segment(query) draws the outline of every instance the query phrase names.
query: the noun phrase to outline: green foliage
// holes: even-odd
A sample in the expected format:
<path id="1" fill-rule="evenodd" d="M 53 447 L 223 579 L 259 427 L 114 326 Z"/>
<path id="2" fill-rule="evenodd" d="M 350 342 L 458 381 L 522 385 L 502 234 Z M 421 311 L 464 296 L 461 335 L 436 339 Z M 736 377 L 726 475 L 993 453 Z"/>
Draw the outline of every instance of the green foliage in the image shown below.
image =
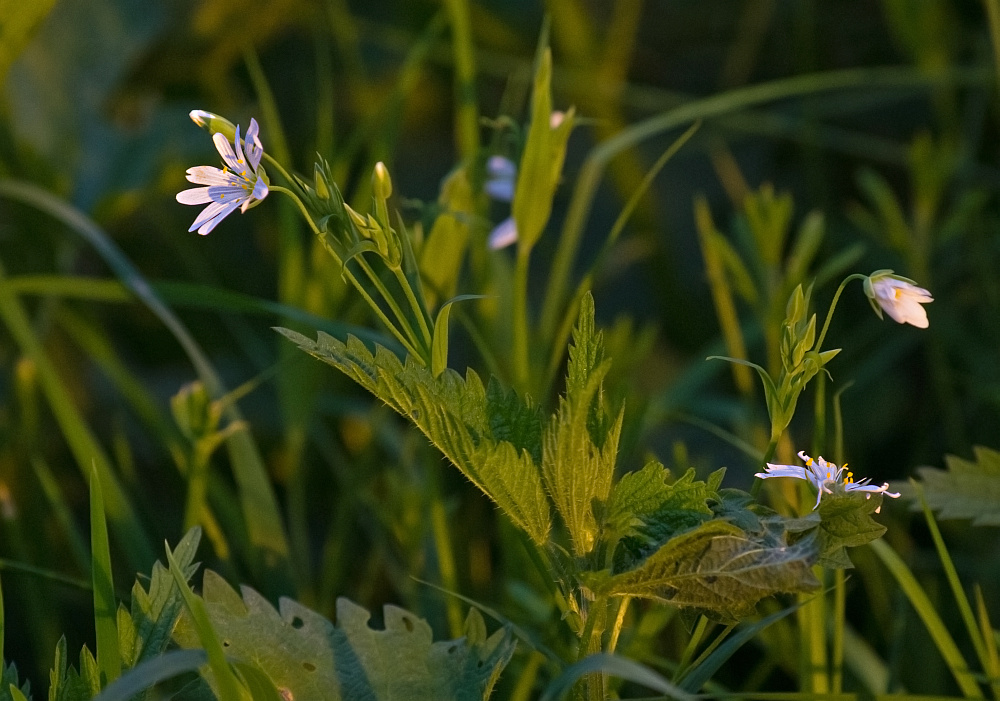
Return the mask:
<path id="1" fill-rule="evenodd" d="M 610 359 L 604 359 L 602 335 L 595 328 L 593 299 L 588 293 L 581 302 L 579 318 L 570 350 L 565 396 L 560 399 L 558 412 L 549 420 L 543 439 L 542 473 L 546 489 L 554 502 L 569 532 L 575 554 L 581 556 L 591 551 L 595 545 L 598 528 L 592 505 L 606 501 L 610 492 L 624 413 L 623 407 L 613 422 L 605 410 L 603 398 L 603 380 L 610 367 Z"/>
<path id="2" fill-rule="evenodd" d="M 754 537 L 729 522 L 715 520 L 704 524 L 671 539 L 634 569 L 614 575 L 605 584 L 602 593 L 620 596 L 624 595 L 662 600 L 676 606 L 693 608 L 717 620 L 732 623 L 752 614 L 759 600 L 778 593 L 808 591 L 820 586 L 810 570 L 816 559 L 815 543 L 808 539 L 790 545 L 772 537 Z"/>
<path id="3" fill-rule="evenodd" d="M 615 485 L 607 503 L 602 535 L 609 544 L 619 544 L 615 552 L 615 570 L 620 571 L 632 568 L 639 561 L 664 544 L 674 536 L 691 529 L 712 518 L 713 514 L 709 501 L 718 499 L 717 491 L 726 470 L 721 469 L 712 474 L 707 481 L 695 481 L 695 469 L 689 469 L 683 476 L 672 483 L 668 483 L 670 472 L 656 461 L 651 461 L 641 470 L 624 475 Z"/>
<path id="4" fill-rule="evenodd" d="M 16 666 L 5 661 L 0 661 L 0 669 L 2 669 L 2 673 L 0 673 L 0 701 L 20 701 L 26 697 L 31 699 L 30 688 L 30 682 L 26 681 L 21 684 Z"/>
<path id="5" fill-rule="evenodd" d="M 464 379 L 450 368 L 435 378 L 430 370 L 409 358 L 403 363 L 392 353 L 381 347 L 373 354 L 356 338 L 350 336 L 346 344 L 321 332 L 315 342 L 288 329 L 277 329 L 308 353 L 340 370 L 417 426 L 441 452 L 538 544 L 545 544 L 551 526 L 549 508 L 538 467 L 532 456 L 541 452 L 538 444 L 516 446 L 503 436 L 511 435 L 510 427 L 522 426 L 524 419 L 531 411 L 525 403 L 513 401 L 488 402 L 486 392 L 477 374 L 470 369 Z M 524 439 L 531 434 L 518 429 L 517 435 Z M 499 427 L 499 436 L 493 433 L 493 426 Z"/>
<path id="6" fill-rule="evenodd" d="M 369 628 L 369 612 L 345 599 L 338 600 L 336 627 L 317 613 L 289 599 L 281 599 L 278 611 L 251 588 L 243 587 L 241 596 L 216 574 L 207 570 L 203 582 L 202 596 L 213 627 L 225 647 L 227 656 L 240 670 L 255 669 L 262 673 L 283 698 L 308 699 L 370 699 L 374 701 L 438 699 L 471 700 L 488 698 L 499 675 L 513 653 L 515 643 L 508 629 L 501 629 L 487 637 L 484 621 L 473 609 L 466 620 L 464 639 L 433 642 L 431 629 L 425 621 L 395 606 L 384 607 L 384 631 Z M 186 615 L 178 625 L 174 638 L 183 647 L 197 647 L 198 636 Z"/>
<path id="7" fill-rule="evenodd" d="M 937 512 L 940 519 L 972 519 L 972 525 L 1000 525 L 1000 451 L 977 445 L 974 449 L 974 460 L 966 460 L 953 455 L 945 456 L 947 470 L 930 467 L 921 467 L 917 469 L 925 497 L 930 508 Z M 919 502 L 912 507 L 919 510 Z"/>
<path id="8" fill-rule="evenodd" d="M 846 553 L 846 548 L 865 545 L 881 537 L 887 531 L 886 527 L 873 519 L 872 515 L 880 511 L 884 496 L 880 493 L 868 495 L 859 493 L 849 494 L 835 493 L 831 495 L 825 495 L 815 513 L 819 515 L 817 534 L 820 555 L 819 565 L 836 570 L 854 567 Z"/>

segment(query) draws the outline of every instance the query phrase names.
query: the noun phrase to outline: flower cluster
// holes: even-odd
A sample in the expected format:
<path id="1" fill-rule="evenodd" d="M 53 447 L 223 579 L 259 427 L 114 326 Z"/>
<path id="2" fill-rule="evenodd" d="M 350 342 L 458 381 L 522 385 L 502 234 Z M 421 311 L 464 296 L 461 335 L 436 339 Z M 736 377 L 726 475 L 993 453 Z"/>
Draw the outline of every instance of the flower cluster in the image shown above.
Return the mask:
<path id="1" fill-rule="evenodd" d="M 815 460 L 801 451 L 797 455 L 806 464 L 803 466 L 766 464 L 765 472 L 756 473 L 756 477 L 763 479 L 774 477 L 791 477 L 809 481 L 818 491 L 817 498 L 814 509 L 819 506 L 823 494 L 834 494 L 832 487 L 841 486 L 846 493 L 857 492 L 864 492 L 869 499 L 873 493 L 881 493 L 889 497 L 898 498 L 901 494 L 888 491 L 888 483 L 878 486 L 870 484 L 868 478 L 855 482 L 851 471 L 847 470 L 846 463 L 840 467 L 833 463 L 828 462 L 821 456 Z"/>

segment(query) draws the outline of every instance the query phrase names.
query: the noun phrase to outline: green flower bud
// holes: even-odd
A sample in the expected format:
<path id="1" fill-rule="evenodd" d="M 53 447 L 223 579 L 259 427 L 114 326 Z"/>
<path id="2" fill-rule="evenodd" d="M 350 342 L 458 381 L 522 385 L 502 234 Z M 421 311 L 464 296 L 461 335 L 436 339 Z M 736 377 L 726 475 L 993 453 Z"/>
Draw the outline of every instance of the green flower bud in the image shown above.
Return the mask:
<path id="1" fill-rule="evenodd" d="M 219 133 L 223 134 L 229 142 L 235 139 L 236 126 L 228 120 L 216 114 L 200 110 L 192 110 L 189 114 L 190 118 L 200 127 L 212 134 Z"/>
<path id="2" fill-rule="evenodd" d="M 392 183 L 387 169 L 383 162 L 379 161 L 374 168 L 372 178 L 372 186 L 375 197 L 380 200 L 386 200 L 392 195 Z"/>

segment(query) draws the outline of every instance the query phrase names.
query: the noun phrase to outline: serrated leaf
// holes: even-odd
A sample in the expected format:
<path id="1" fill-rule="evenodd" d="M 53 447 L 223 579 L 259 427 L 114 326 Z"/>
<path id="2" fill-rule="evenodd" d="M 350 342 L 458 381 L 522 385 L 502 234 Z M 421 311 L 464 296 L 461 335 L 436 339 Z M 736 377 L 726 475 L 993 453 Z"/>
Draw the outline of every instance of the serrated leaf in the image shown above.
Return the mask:
<path id="1" fill-rule="evenodd" d="M 529 446 L 517 446 L 493 433 L 493 425 L 504 423 L 492 419 L 485 389 L 475 372 L 469 370 L 464 379 L 450 368 L 435 377 L 428 368 L 409 359 L 404 364 L 390 351 L 378 346 L 374 356 L 357 337 L 350 336 L 346 344 L 320 331 L 316 342 L 290 330 L 278 328 L 280 332 L 308 353 L 342 371 L 393 409 L 413 422 L 448 459 L 474 484 L 500 506 L 502 510 L 540 546 L 547 541 L 551 524 L 549 507 L 539 470 Z"/>
<path id="2" fill-rule="evenodd" d="M 527 451 L 537 465 L 541 460 L 543 422 L 541 410 L 532 404 L 530 398 L 522 399 L 514 389 L 506 389 L 495 378 L 491 378 L 486 390 L 487 413 L 492 436 L 497 441 L 508 441 L 519 451 Z"/>
<path id="3" fill-rule="evenodd" d="M 512 656 L 515 643 L 509 631 L 503 628 L 483 640 L 480 617 L 470 616 L 465 639 L 434 642 L 428 623 L 399 607 L 383 607 L 384 630 L 375 630 L 368 626 L 370 613 L 346 599 L 338 599 L 336 626 L 312 610 L 283 597 L 277 610 L 256 591 L 243 586 L 242 597 L 215 573 L 206 570 L 202 595 L 214 629 L 226 648 L 228 658 L 239 664 L 259 668 L 283 697 L 321 701 L 364 700 L 377 701 L 487 699 L 496 677 Z M 197 635 L 185 616 L 179 624 L 174 638 L 183 647 L 197 646 Z"/>
<path id="4" fill-rule="evenodd" d="M 715 472 L 707 481 L 695 481 L 695 469 L 689 469 L 680 479 L 668 484 L 670 473 L 660 462 L 650 461 L 642 470 L 624 475 L 615 485 L 607 502 L 604 529 L 604 536 L 609 547 L 614 547 L 618 541 L 624 539 L 614 558 L 616 570 L 630 569 L 637 562 L 675 535 L 695 527 L 708 520 L 714 515 L 707 501 L 717 498 L 716 490 L 724 473 L 724 469 Z"/>
<path id="5" fill-rule="evenodd" d="M 820 556 L 819 564 L 825 567 L 836 569 L 846 569 L 854 567 L 846 552 L 846 548 L 864 545 L 882 536 L 887 528 L 874 520 L 871 515 L 881 508 L 883 496 L 879 493 L 871 494 L 871 499 L 865 499 L 867 495 L 858 493 L 850 494 L 835 493 L 823 497 L 817 510 L 820 518 L 817 535 Z"/>
<path id="6" fill-rule="evenodd" d="M 542 475 L 546 488 L 568 529 L 575 554 L 579 556 L 590 552 L 596 543 L 598 527 L 593 508 L 594 503 L 605 503 L 610 493 L 624 412 L 620 410 L 615 420 L 608 416 L 603 407 L 603 380 L 610 367 L 610 360 L 604 357 L 602 334 L 596 330 L 593 297 L 588 293 L 581 300 L 578 320 L 573 332 L 573 342 L 569 350 L 565 396 L 560 398 L 558 411 L 549 422 L 543 435 Z"/>
<path id="7" fill-rule="evenodd" d="M 158 560 L 153 566 L 147 592 L 138 580 L 132 588 L 131 621 L 135 631 L 134 641 L 131 649 L 123 647 L 123 656 L 132 662 L 127 666 L 133 667 L 143 661 L 161 654 L 169 643 L 171 632 L 183 605 L 183 600 L 171 574 Z M 182 571 L 185 580 L 190 580 L 198 567 L 193 562 L 200 539 L 201 529 L 196 527 L 189 530 L 177 545 L 173 552 L 175 561 Z"/>
<path id="8" fill-rule="evenodd" d="M 947 471 L 931 467 L 920 467 L 917 471 L 920 476 L 927 502 L 931 509 L 937 512 L 940 519 L 972 519 L 972 525 L 1000 525 L 1000 452 L 980 445 L 973 448 L 975 458 L 972 462 L 952 455 L 945 456 Z M 919 510 L 919 503 L 914 503 L 913 510 Z"/>
<path id="9" fill-rule="evenodd" d="M 13 701 L 20 701 L 20 699 L 30 698 L 30 683 L 26 680 L 23 685 L 19 681 L 19 676 L 16 666 L 12 663 L 8 664 L 6 661 L 0 660 L 0 668 L 2 668 L 2 674 L 0 674 L 0 700 L 5 701 L 10 698 Z"/>
<path id="10" fill-rule="evenodd" d="M 752 614 L 758 601 L 776 593 L 806 591 L 820 586 L 810 570 L 816 559 L 815 545 L 807 538 L 793 545 L 767 545 L 726 521 L 714 520 L 673 538 L 649 557 L 636 569 L 613 576 L 602 593 L 612 595 L 625 595 L 663 600 L 682 608 L 694 608 L 719 621 L 733 623 Z"/>

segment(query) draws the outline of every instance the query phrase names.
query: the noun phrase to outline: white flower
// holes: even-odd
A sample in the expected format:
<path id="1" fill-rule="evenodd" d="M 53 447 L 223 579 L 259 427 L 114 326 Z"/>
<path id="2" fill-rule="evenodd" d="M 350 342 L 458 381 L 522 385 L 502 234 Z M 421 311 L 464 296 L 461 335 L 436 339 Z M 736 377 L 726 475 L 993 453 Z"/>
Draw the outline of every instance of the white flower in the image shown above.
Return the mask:
<path id="1" fill-rule="evenodd" d="M 908 323 L 919 328 L 927 328 L 929 324 L 926 312 L 922 305 L 934 301 L 929 291 L 916 285 L 914 281 L 892 274 L 892 270 L 880 270 L 866 278 L 864 284 L 865 293 L 880 319 L 884 310 L 897 323 Z"/>
<path id="2" fill-rule="evenodd" d="M 889 497 L 898 498 L 901 494 L 888 492 L 888 483 L 878 486 L 869 484 L 870 479 L 866 478 L 858 482 L 854 481 L 852 472 L 847 470 L 847 465 L 839 467 L 835 464 L 827 462 L 820 456 L 815 460 L 801 451 L 797 454 L 806 466 L 766 464 L 765 472 L 755 474 L 757 478 L 766 479 L 772 477 L 790 477 L 807 480 L 817 488 L 817 499 L 813 509 L 818 508 L 823 494 L 833 494 L 831 487 L 842 486 L 844 492 L 864 492 L 869 499 L 873 493 L 881 493 Z M 881 507 L 875 510 L 877 514 Z"/>
<path id="3" fill-rule="evenodd" d="M 491 250 L 498 250 L 513 244 L 517 241 L 518 234 L 515 221 L 513 217 L 508 217 L 498 224 L 490 233 L 488 237 L 488 245 Z"/>
<path id="4" fill-rule="evenodd" d="M 263 154 L 263 148 L 258 135 L 259 129 L 255 120 L 251 119 L 245 139 L 241 144 L 239 125 L 235 130 L 234 142 L 232 147 L 224 133 L 214 133 L 213 140 L 225 164 L 223 170 L 210 166 L 200 166 L 187 169 L 187 178 L 190 182 L 206 186 L 184 190 L 176 195 L 177 202 L 192 205 L 208 204 L 189 229 L 203 235 L 210 233 L 219 222 L 238 208 L 245 212 L 268 195 L 268 184 L 262 168 L 258 174 L 259 164 Z"/>

